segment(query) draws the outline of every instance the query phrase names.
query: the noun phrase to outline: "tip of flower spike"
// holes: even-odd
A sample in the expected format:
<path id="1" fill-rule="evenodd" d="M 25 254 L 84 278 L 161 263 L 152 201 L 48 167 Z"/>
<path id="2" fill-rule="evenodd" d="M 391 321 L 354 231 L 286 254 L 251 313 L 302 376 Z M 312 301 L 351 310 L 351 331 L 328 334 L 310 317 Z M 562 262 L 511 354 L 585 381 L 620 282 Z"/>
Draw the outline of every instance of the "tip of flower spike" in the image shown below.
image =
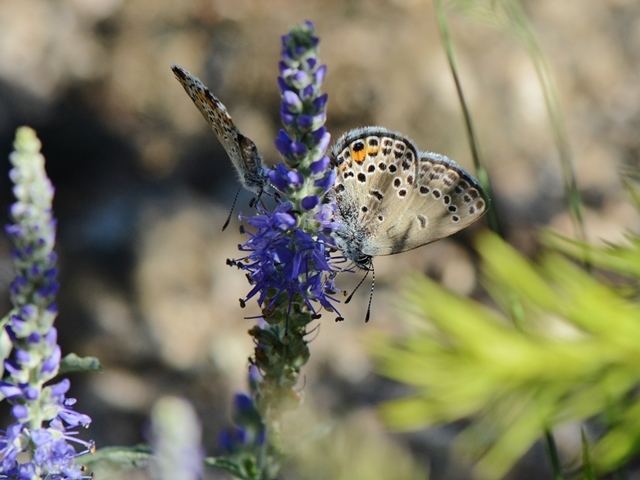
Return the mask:
<path id="1" fill-rule="evenodd" d="M 14 144 L 15 151 L 19 151 L 31 153 L 36 153 L 40 151 L 41 147 L 41 143 L 36 134 L 35 130 L 29 127 L 24 126 L 17 128 Z"/>

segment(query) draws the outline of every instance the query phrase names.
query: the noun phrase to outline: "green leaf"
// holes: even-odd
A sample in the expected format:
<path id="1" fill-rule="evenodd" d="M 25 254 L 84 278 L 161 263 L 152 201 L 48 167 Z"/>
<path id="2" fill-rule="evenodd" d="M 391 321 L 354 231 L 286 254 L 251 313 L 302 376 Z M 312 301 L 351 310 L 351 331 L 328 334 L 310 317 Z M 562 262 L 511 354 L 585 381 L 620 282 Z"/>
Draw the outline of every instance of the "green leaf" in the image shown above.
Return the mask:
<path id="1" fill-rule="evenodd" d="M 524 324 L 516 327 L 506 315 L 447 291 L 428 278 L 414 277 L 406 281 L 404 309 L 416 328 L 393 340 L 380 335 L 370 337 L 370 350 L 377 359 L 377 368 L 383 375 L 413 387 L 412 395 L 384 404 L 381 408 L 382 419 L 393 429 L 412 430 L 445 422 L 467 420 L 467 428 L 458 436 L 457 447 L 462 454 L 474 461 L 480 478 L 500 478 L 537 440 L 555 427 L 570 422 L 580 422 L 601 415 L 617 412 L 608 432 L 593 449 L 593 464 L 605 472 L 617 468 L 640 450 L 640 406 L 636 392 L 640 377 L 640 307 L 635 299 L 624 296 L 616 289 L 597 280 L 573 263 L 556 254 L 544 254 L 536 265 L 525 259 L 495 235 L 485 235 L 478 244 L 490 290 L 503 299 L 514 298 L 522 305 Z"/>
<path id="2" fill-rule="evenodd" d="M 102 448 L 91 454 L 87 454 L 77 457 L 77 461 L 82 465 L 86 466 L 88 470 L 93 470 L 97 469 L 113 471 L 118 471 L 136 468 L 145 468 L 153 458 L 150 447 L 143 444 L 132 447 L 108 447 Z"/>
<path id="3" fill-rule="evenodd" d="M 247 480 L 248 478 L 243 472 L 241 468 L 233 461 L 227 459 L 223 457 L 205 457 L 205 465 L 209 467 L 213 467 L 227 472 L 231 474 L 235 477 L 240 479 Z"/>
<path id="4" fill-rule="evenodd" d="M 59 374 L 64 374 L 72 372 L 100 372 L 104 370 L 98 359 L 94 357 L 79 357 L 74 353 L 70 353 L 61 360 Z"/>

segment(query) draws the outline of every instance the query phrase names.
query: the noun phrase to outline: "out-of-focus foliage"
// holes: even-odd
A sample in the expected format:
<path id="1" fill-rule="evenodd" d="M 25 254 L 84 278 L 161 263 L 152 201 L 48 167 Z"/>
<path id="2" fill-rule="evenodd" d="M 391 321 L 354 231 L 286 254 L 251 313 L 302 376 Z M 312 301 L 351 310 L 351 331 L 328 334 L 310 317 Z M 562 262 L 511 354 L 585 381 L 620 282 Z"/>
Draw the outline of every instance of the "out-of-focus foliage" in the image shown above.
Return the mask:
<path id="1" fill-rule="evenodd" d="M 402 339 L 375 338 L 372 350 L 378 359 L 380 373 L 415 387 L 414 395 L 387 403 L 382 409 L 383 418 L 393 428 L 407 430 L 463 419 L 471 420 L 458 439 L 459 450 L 478 462 L 478 472 L 486 478 L 499 478 L 542 435 L 557 426 L 596 417 L 607 424 L 607 433 L 588 450 L 593 466 L 601 472 L 617 468 L 638 451 L 640 443 L 640 407 L 636 393 L 640 378 L 640 306 L 635 298 L 605 280 L 601 280 L 558 253 L 545 253 L 534 265 L 496 236 L 487 233 L 477 242 L 488 290 L 496 303 L 507 313 L 516 305 L 524 322 L 516 327 L 508 316 L 471 300 L 455 296 L 427 278 L 415 277 L 406 282 L 405 309 L 415 323 L 414 329 Z M 593 264 L 605 266 L 636 284 L 640 278 L 640 239 L 632 236 L 628 245 L 593 249 L 586 244 L 547 235 L 548 241 L 581 259 L 587 254 Z"/>
<path id="2" fill-rule="evenodd" d="M 287 449 L 291 454 L 291 459 L 284 477 L 305 480 L 376 480 L 381 479 L 408 480 L 426 480 L 430 477 L 423 465 L 419 464 L 408 452 L 385 433 L 372 412 L 363 412 L 336 420 L 323 419 L 313 407 L 308 406 L 302 412 L 298 412 L 286 420 L 291 430 L 297 432 L 289 440 Z"/>

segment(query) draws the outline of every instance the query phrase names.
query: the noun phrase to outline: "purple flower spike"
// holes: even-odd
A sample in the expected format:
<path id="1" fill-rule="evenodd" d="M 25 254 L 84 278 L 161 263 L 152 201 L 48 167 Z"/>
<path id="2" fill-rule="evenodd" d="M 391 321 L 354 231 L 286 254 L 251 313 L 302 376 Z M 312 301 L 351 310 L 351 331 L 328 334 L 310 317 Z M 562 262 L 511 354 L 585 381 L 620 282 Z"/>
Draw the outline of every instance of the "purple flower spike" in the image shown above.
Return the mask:
<path id="1" fill-rule="evenodd" d="M 10 157 L 13 167 L 9 175 L 15 184 L 13 191 L 17 199 L 11 208 L 12 224 L 5 228 L 13 243 L 12 255 L 16 274 L 10 288 L 11 298 L 16 314 L 10 316 L 5 328 L 13 347 L 8 358 L 4 361 L 5 375 L 0 385 L 0 391 L 7 402 L 12 405 L 11 413 L 16 421 L 0 433 L 1 479 L 21 479 L 46 478 L 59 480 L 68 479 L 87 479 L 80 466 L 75 463 L 75 457 L 89 450 L 89 443 L 77 440 L 74 429 L 80 424 L 64 419 L 81 418 L 83 426 L 90 424 L 91 418 L 70 409 L 72 402 L 64 397 L 70 384 L 68 380 L 45 386 L 52 379 L 57 376 L 62 353 L 57 342 L 57 332 L 53 325 L 57 312 L 55 297 L 59 291 L 57 257 L 54 251 L 56 223 L 51 207 L 54 190 L 44 170 L 44 160 L 39 151 L 40 145 L 34 131 L 23 127 L 17 131 L 14 151 Z M 76 452 L 72 444 L 81 444 L 88 448 L 83 452 Z"/>

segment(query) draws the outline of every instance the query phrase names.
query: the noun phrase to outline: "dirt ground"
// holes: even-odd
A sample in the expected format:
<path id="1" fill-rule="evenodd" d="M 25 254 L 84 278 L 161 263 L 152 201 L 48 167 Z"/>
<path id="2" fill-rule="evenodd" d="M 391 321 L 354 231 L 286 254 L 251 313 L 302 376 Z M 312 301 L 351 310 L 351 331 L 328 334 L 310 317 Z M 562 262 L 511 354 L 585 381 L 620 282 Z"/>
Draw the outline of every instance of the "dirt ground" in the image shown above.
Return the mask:
<path id="1" fill-rule="evenodd" d="M 253 348 L 247 331 L 255 321 L 242 318 L 259 312 L 253 301 L 242 311 L 237 301 L 249 290 L 243 274 L 224 264 L 243 240 L 235 216 L 228 230 L 221 231 L 238 184 L 224 150 L 170 72 L 172 61 L 195 73 L 225 103 L 239 128 L 254 140 L 270 165 L 280 161 L 273 141 L 280 127 L 277 67 L 281 38 L 295 22 L 314 20 L 321 43 L 321 59 L 327 65 L 328 127 L 334 139 L 347 129 L 378 124 L 408 134 L 420 148 L 446 154 L 472 172 L 470 151 L 455 90 L 439 36 L 432 3 L 425 0 L 266 0 L 126 0 L 3 0 L 0 7 L 0 219 L 6 224 L 10 193 L 7 158 L 16 127 L 26 124 L 35 128 L 43 142 L 48 171 L 56 187 L 55 213 L 59 221 L 58 249 L 62 284 L 58 325 L 63 351 L 99 357 L 106 369 L 102 374 L 73 376 L 72 396 L 79 398 L 77 408 L 95 419 L 89 433 L 99 446 L 143 442 L 149 409 L 164 392 L 191 398 L 203 420 L 207 453 L 216 454 L 216 433 L 228 424 L 232 394 L 245 388 L 246 360 Z M 640 219 L 622 190 L 618 169 L 638 166 L 640 155 L 640 7 L 635 0 L 537 0 L 523 2 L 554 78 L 570 142 L 579 188 L 584 200 L 588 238 L 596 242 L 622 240 L 625 230 L 638 230 Z M 462 84 L 476 126 L 480 148 L 495 189 L 494 203 L 510 242 L 529 256 L 537 253 L 536 231 L 547 226 L 572 235 L 562 187 L 561 169 L 541 91 L 530 59 L 517 40 L 483 18 L 448 9 Z M 401 332 L 404 323 L 398 308 L 404 275 L 423 271 L 458 293 L 482 298 L 472 241 L 488 224 L 483 220 L 452 238 L 400 255 L 377 258 L 372 320 L 364 324 L 368 288 L 361 288 L 354 301 L 340 310 L 347 320 L 338 324 L 326 313 L 311 347 L 312 358 L 304 370 L 304 394 L 317 411 L 334 418 L 375 418 L 375 404 L 396 395 L 399 388 L 377 376 L 363 344 L 373 331 Z M 400 446 L 419 463 L 431 466 L 433 479 L 469 478 L 469 468 L 448 451 L 456 427 L 443 427 L 409 435 L 387 436 L 379 425 L 373 428 L 382 440 Z M 512 478 L 539 478 L 546 469 L 543 449 L 533 449 Z M 7 291 L 11 276 L 8 239 L 0 237 L 0 293 Z M 561 449 L 571 456 L 580 440 L 572 430 L 560 435 Z M 337 284 L 350 291 L 362 277 L 344 274 Z M 236 211 L 249 212 L 249 194 L 241 193 Z M 9 308 L 6 293 L 0 299 L 3 313 Z"/>

